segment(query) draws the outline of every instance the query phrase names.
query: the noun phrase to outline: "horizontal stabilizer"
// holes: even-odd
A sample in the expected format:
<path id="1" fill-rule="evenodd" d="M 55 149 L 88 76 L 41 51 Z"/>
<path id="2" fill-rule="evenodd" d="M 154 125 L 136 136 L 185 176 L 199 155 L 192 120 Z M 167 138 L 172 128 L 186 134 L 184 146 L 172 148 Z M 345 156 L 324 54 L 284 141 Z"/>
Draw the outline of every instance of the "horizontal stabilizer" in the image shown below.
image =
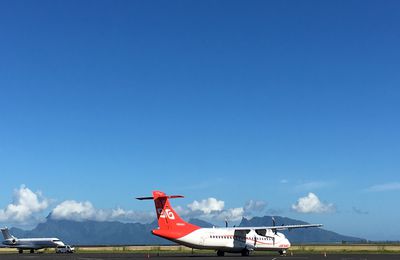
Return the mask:
<path id="1" fill-rule="evenodd" d="M 155 198 L 153 197 L 138 197 L 135 199 L 142 200 L 152 200 Z"/>
<path id="2" fill-rule="evenodd" d="M 184 196 L 180 195 L 170 195 L 172 196 L 168 196 L 168 198 L 184 198 Z"/>
<path id="3" fill-rule="evenodd" d="M 154 196 L 148 197 L 138 197 L 135 199 L 142 200 L 153 200 L 159 198 L 168 198 L 172 199 L 177 198 L 184 198 L 184 196 L 180 195 L 174 195 L 168 196 L 164 195 L 166 196 L 162 196 L 152 197 Z"/>

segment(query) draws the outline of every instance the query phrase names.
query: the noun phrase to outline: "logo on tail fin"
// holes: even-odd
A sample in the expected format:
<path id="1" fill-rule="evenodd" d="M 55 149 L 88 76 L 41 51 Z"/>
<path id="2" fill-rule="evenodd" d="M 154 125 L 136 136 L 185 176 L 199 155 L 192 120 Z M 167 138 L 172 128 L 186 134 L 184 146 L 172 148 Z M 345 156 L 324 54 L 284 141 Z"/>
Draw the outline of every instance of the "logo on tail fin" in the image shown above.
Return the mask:
<path id="1" fill-rule="evenodd" d="M 167 218 L 171 220 L 174 220 L 175 219 L 175 215 L 174 214 L 170 209 L 166 209 L 165 211 L 161 208 L 157 208 L 157 211 L 160 218 Z"/>

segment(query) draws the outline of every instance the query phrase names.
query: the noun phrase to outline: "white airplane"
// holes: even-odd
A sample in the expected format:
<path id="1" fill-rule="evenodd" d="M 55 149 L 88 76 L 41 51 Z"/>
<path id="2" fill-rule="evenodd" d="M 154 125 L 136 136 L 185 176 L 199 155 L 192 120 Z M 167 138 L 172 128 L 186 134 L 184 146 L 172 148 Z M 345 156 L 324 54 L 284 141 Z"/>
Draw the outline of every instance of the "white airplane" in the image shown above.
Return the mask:
<path id="1" fill-rule="evenodd" d="M 160 191 L 153 191 L 153 196 L 149 197 L 139 197 L 138 200 L 154 200 L 158 221 L 159 229 L 152 230 L 152 234 L 189 247 L 199 249 L 209 249 L 216 250 L 218 256 L 224 256 L 225 252 L 234 253 L 240 253 L 244 256 L 248 256 L 250 252 L 255 250 L 276 251 L 283 255 L 291 245 L 288 239 L 283 234 L 277 231 L 284 230 L 288 230 L 300 228 L 321 227 L 323 224 L 294 225 L 280 226 L 249 227 L 201 228 L 195 225 L 185 222 L 174 210 L 169 203 L 169 199 L 176 198 L 184 198 L 180 195 L 175 195 L 169 196 Z"/>
<path id="2" fill-rule="evenodd" d="M 64 244 L 60 239 L 56 238 L 17 238 L 11 235 L 8 228 L 7 227 L 1 229 L 3 236 L 5 240 L 1 243 L 4 245 L 11 248 L 15 248 L 18 249 L 19 253 L 23 253 L 23 250 L 30 250 L 30 253 L 34 253 L 35 250 L 46 248 L 55 248 L 58 246 L 64 246 Z"/>

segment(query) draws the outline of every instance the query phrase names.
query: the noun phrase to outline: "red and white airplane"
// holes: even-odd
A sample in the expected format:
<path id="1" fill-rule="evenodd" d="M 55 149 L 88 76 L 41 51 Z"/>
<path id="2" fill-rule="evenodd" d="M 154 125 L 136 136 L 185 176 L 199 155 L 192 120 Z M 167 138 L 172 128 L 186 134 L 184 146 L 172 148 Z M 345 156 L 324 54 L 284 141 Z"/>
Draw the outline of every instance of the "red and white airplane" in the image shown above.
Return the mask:
<path id="1" fill-rule="evenodd" d="M 244 256 L 248 256 L 250 252 L 255 250 L 276 251 L 281 254 L 285 254 L 287 249 L 291 246 L 289 241 L 284 234 L 277 232 L 280 230 L 288 230 L 300 228 L 321 227 L 323 224 L 294 225 L 280 226 L 248 227 L 202 228 L 184 221 L 174 210 L 169 203 L 169 199 L 176 198 L 184 198 L 180 195 L 173 195 L 169 196 L 160 191 L 153 191 L 153 196 L 149 197 L 139 197 L 138 200 L 154 200 L 157 216 L 159 228 L 151 231 L 153 234 L 169 240 L 192 248 L 201 249 L 209 249 L 216 250 L 218 256 L 223 256 L 225 252 L 236 253 L 240 253 Z"/>

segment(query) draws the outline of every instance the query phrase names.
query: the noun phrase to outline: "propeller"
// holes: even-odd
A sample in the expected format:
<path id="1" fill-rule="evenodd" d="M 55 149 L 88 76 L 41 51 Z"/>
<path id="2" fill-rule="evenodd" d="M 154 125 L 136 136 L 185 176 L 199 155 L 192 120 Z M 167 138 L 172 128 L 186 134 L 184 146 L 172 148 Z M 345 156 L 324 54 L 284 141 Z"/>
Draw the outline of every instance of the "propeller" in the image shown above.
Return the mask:
<path id="1" fill-rule="evenodd" d="M 286 225 L 283 224 L 280 226 L 284 227 Z M 289 227 L 288 229 L 289 233 L 291 230 Z"/>
<path id="2" fill-rule="evenodd" d="M 274 217 L 275 216 L 272 216 L 272 219 L 273 227 L 277 226 L 276 225 L 276 221 Z M 274 234 L 276 235 L 277 234 L 277 230 L 275 229 L 273 229 Z"/>

